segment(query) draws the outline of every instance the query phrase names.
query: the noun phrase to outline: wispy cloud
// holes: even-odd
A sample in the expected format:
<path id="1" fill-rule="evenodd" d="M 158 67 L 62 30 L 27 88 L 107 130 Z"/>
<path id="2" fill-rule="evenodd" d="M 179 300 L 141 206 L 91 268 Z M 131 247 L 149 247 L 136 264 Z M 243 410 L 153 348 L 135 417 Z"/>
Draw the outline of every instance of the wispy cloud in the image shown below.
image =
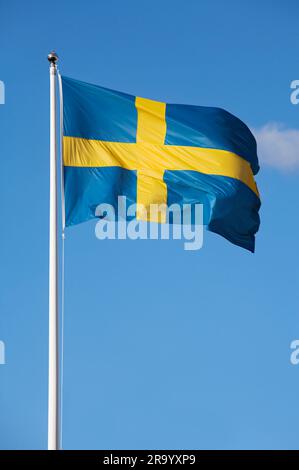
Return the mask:
<path id="1" fill-rule="evenodd" d="M 258 129 L 252 129 L 257 141 L 259 159 L 261 164 L 268 165 L 279 169 L 292 171 L 290 170 L 299 169 L 299 130 L 295 129 L 289 129 L 277 123 L 269 123 Z"/>

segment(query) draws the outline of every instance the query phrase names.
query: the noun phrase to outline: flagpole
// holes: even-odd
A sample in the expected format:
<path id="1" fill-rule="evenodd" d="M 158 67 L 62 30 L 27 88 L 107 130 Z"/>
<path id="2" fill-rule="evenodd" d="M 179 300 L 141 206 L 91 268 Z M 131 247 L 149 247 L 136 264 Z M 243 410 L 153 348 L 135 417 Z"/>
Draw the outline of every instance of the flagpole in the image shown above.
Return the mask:
<path id="1" fill-rule="evenodd" d="M 58 290 L 58 251 L 57 228 L 57 154 L 56 131 L 56 84 L 57 66 L 56 64 L 58 57 L 54 51 L 47 56 L 50 63 L 50 160 L 50 205 L 49 228 L 49 362 L 48 401 L 48 450 L 58 450 L 59 446 L 59 412 L 58 393 L 59 388 L 58 379 Z"/>

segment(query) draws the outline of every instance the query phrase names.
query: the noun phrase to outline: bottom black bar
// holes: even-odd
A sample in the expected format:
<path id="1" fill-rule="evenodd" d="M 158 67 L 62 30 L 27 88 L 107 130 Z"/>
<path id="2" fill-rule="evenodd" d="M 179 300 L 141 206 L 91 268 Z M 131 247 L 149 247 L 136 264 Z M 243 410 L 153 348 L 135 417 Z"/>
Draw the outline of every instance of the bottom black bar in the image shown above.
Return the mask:
<path id="1" fill-rule="evenodd" d="M 264 462 L 268 464 L 284 463 L 290 460 L 298 461 L 298 450 L 277 450 L 273 451 L 262 450 L 230 451 L 182 450 L 87 450 L 80 451 L 76 450 L 46 451 L 8 451 L 0 451 L 0 463 L 23 462 L 29 461 L 51 464 L 51 462 L 61 461 L 69 464 L 73 462 L 77 465 L 98 467 L 107 465 L 122 466 L 126 468 L 134 468 L 146 465 L 150 467 L 151 465 L 160 466 L 166 465 L 198 467 L 202 465 L 219 464 L 223 465 L 230 464 L 248 464 L 257 462 L 259 463 Z"/>

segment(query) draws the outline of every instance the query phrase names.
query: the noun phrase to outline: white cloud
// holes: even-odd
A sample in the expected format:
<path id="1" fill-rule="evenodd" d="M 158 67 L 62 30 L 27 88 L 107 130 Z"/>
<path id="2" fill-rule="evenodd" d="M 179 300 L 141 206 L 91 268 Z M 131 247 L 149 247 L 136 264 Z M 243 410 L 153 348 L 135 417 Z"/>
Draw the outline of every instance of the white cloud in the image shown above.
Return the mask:
<path id="1" fill-rule="evenodd" d="M 288 129 L 277 123 L 269 123 L 258 129 L 254 129 L 252 133 L 256 136 L 257 144 L 258 154 L 261 165 L 265 164 L 279 169 L 288 170 L 293 170 L 299 168 L 299 130 L 295 129 Z"/>

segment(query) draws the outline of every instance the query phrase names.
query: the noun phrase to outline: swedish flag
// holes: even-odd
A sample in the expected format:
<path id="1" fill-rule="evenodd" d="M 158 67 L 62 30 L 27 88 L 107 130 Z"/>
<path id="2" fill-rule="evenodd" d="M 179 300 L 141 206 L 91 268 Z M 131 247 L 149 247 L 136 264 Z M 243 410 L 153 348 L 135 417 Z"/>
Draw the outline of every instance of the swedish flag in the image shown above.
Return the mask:
<path id="1" fill-rule="evenodd" d="M 255 139 L 246 125 L 230 113 L 219 108 L 164 103 L 134 96 L 68 78 L 62 76 L 63 102 L 63 149 L 66 225 L 74 225 L 95 217 L 96 207 L 102 203 L 109 203 L 116 208 L 119 195 L 126 196 L 130 203 L 137 203 L 146 208 L 151 204 L 178 204 L 181 208 L 185 204 L 201 203 L 204 207 L 204 222 L 210 230 L 219 234 L 239 246 L 254 252 L 255 234 L 259 227 L 260 198 L 254 178 L 259 169 Z M 142 220 L 144 212 L 137 209 L 136 217 Z M 155 222 L 166 222 L 160 219 Z"/>

